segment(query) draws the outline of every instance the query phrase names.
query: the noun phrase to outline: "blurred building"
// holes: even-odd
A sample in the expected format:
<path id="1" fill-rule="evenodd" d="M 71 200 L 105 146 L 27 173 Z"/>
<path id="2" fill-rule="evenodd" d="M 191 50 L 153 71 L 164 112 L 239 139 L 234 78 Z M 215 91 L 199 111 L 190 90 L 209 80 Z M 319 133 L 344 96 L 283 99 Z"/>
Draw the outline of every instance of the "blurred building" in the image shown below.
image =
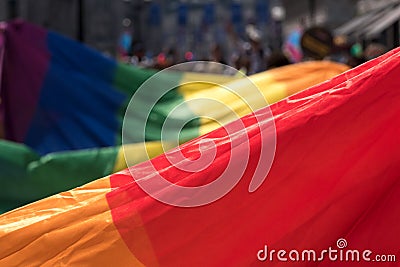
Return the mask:
<path id="1" fill-rule="evenodd" d="M 7 18 L 8 16 L 7 10 L 8 12 L 7 2 L 3 0 L 4 1 L 0 1 L 0 20 L 3 20 Z"/>
<path id="2" fill-rule="evenodd" d="M 121 1 L 99 0 L 42 0 L 38 1 L 34 0 L 0 0 L 1 5 L 5 8 L 0 8 L 3 12 L 0 15 L 1 20 L 9 19 L 14 17 L 18 17 L 61 33 L 75 39 L 80 40 L 102 51 L 110 53 L 114 53 L 115 47 L 115 41 L 118 36 L 116 28 L 120 23 L 123 12 L 123 7 Z"/>
<path id="3" fill-rule="evenodd" d="M 391 4 L 392 3 L 397 3 L 400 1 L 398 0 L 359 0 L 357 4 L 358 12 L 360 15 L 363 14 L 367 13 L 373 10 L 384 7 Z"/>
<path id="4" fill-rule="evenodd" d="M 347 22 L 339 27 L 334 31 L 336 35 L 341 35 L 346 36 L 351 41 L 361 42 L 365 48 L 366 47 L 371 44 L 381 44 L 387 49 L 391 49 L 400 45 L 400 1 L 393 1 L 389 0 L 385 1 L 364 1 L 359 4 L 360 11 L 360 15 Z"/>
<path id="5" fill-rule="evenodd" d="M 231 25 L 240 35 L 244 35 L 246 23 L 255 23 L 260 30 L 261 34 L 260 38 L 265 46 L 272 45 L 279 35 L 286 35 L 299 26 L 308 27 L 314 25 L 322 25 L 332 30 L 352 19 L 357 13 L 364 12 L 376 5 L 383 5 L 390 0 L 297 0 L 209 0 L 205 1 L 197 0 L 174 0 L 168 1 L 154 0 L 5 0 L 0 0 L 0 20 L 19 17 L 79 40 L 108 54 L 115 54 L 118 43 L 122 33 L 131 34 L 136 49 L 146 48 L 149 52 L 155 54 L 166 48 L 176 47 L 186 51 L 190 49 L 196 51 L 198 59 L 204 57 L 209 50 L 208 46 L 214 43 L 229 45 L 226 35 L 227 23 Z"/>

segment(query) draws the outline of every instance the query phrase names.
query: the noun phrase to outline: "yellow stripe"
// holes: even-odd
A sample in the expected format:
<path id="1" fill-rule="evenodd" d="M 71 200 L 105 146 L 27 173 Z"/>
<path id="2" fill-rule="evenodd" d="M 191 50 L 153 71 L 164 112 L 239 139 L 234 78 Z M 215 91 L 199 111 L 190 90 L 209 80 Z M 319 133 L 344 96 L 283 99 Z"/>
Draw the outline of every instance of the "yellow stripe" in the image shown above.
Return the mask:
<path id="1" fill-rule="evenodd" d="M 132 166 L 138 163 L 146 161 L 155 157 L 162 154 L 171 148 L 176 147 L 171 143 L 166 143 L 168 142 L 161 143 L 161 141 L 154 141 L 150 142 L 130 144 L 121 146 L 118 152 L 116 160 L 114 164 L 114 171 L 112 172 L 117 172 L 126 168 L 127 168 L 127 163 L 125 159 L 125 154 L 128 159 L 129 165 Z"/>
<path id="2" fill-rule="evenodd" d="M 181 79 L 181 83 L 184 87 L 183 90 L 186 94 L 190 94 L 191 92 L 195 93 L 199 91 L 199 90 L 203 90 L 215 86 L 212 84 L 209 83 L 211 82 L 217 84 L 223 84 L 229 82 L 230 82 L 234 79 L 238 79 L 235 77 L 225 75 L 209 74 L 197 73 L 187 72 L 185 73 L 184 73 Z M 208 82 L 203 82 L 206 81 Z"/>
<path id="3" fill-rule="evenodd" d="M 179 89 L 184 98 L 188 107 L 201 118 L 200 135 L 205 134 L 217 128 L 254 111 L 265 106 L 266 102 L 270 104 L 274 103 L 288 96 L 324 81 L 349 69 L 345 65 L 329 62 L 309 62 L 291 65 L 250 76 L 249 79 L 243 78 L 240 79 L 227 76 L 230 80 L 229 82 L 223 78 L 214 80 L 208 76 L 204 80 L 223 85 L 221 86 L 206 86 L 205 83 L 198 82 L 187 84 L 183 84 Z M 257 86 L 264 99 L 249 89 L 253 86 L 249 80 Z M 187 78 L 182 80 L 182 83 L 194 80 Z M 192 101 L 190 100 L 208 99 L 210 101 Z M 198 76 L 199 82 L 202 77 Z M 232 111 L 227 111 L 228 107 Z"/>
<path id="4" fill-rule="evenodd" d="M 221 126 L 250 113 L 254 110 L 264 107 L 266 100 L 274 102 L 281 99 L 286 96 L 286 88 L 283 83 L 274 83 L 272 76 L 267 73 L 261 75 L 251 77 L 251 80 L 245 78 L 239 79 L 226 83 L 222 83 L 222 86 L 212 86 L 200 89 L 203 85 L 200 83 L 183 84 L 179 89 L 181 94 L 183 95 L 188 107 L 196 114 L 201 117 L 200 135 L 205 134 Z M 248 89 L 255 86 L 251 82 L 260 88 L 268 88 L 268 90 L 259 90 L 264 97 L 264 100 L 260 94 L 255 94 L 253 90 Z M 206 102 L 190 100 L 208 99 Z M 195 90 L 197 85 L 198 90 Z M 265 85 L 270 85 L 269 87 Z"/>

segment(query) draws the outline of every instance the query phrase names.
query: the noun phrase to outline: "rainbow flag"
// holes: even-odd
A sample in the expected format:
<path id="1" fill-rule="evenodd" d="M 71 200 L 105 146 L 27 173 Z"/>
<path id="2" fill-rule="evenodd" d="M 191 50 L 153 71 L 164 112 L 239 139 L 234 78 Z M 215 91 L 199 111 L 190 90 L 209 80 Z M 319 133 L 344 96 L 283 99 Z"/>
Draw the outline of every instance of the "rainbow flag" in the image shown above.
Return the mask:
<path id="1" fill-rule="evenodd" d="M 271 105 L 273 120 L 268 119 L 257 122 L 257 118 L 268 112 L 268 106 L 151 160 L 78 188 L 40 201 L 0 216 L 0 265 L 9 266 L 43 265 L 94 266 L 256 266 L 260 265 L 281 266 L 284 259 L 298 266 L 361 266 L 373 265 L 378 258 L 393 259 L 378 266 L 398 266 L 392 256 L 399 258 L 400 210 L 400 186 L 398 176 L 400 172 L 400 90 L 400 49 L 396 49 L 383 56 L 316 86 Z M 218 180 L 230 164 L 245 167 L 239 181 L 225 196 L 210 204 L 194 207 L 176 207 L 156 200 L 142 189 L 143 184 L 155 186 L 157 197 L 169 196 L 175 185 L 190 187 L 206 185 Z M 276 132 L 275 156 L 271 169 L 263 174 L 265 179 L 255 191 L 249 193 L 249 185 L 261 162 L 262 154 L 261 145 L 272 141 L 274 128 Z M 216 153 L 210 165 L 200 171 L 192 172 L 184 169 L 194 164 L 188 161 L 171 165 L 168 158 L 179 152 L 191 160 Z M 193 195 L 174 195 L 179 201 L 186 202 L 198 197 L 208 197 L 198 192 Z M 247 164 L 243 163 L 242 153 L 246 142 L 250 151 Z M 199 151 L 202 144 L 214 141 L 216 152 L 209 149 Z M 160 176 L 171 183 L 168 187 L 159 188 L 156 182 Z M 345 258 L 359 250 L 360 261 Z M 227 135 L 227 129 L 241 129 L 242 124 L 245 128 Z"/>
<path id="2" fill-rule="evenodd" d="M 0 141 L 0 166 L 4 166 L 5 171 L 0 173 L 0 179 L 2 186 L 0 190 L 0 212 L 4 212 L 28 203 L 84 184 L 127 167 L 123 151 L 120 146 L 121 126 L 126 107 L 131 97 L 144 81 L 156 73 L 156 70 L 139 69 L 120 64 L 78 43 L 52 32 L 21 21 L 16 21 L 6 25 L 1 35 L 4 41 L 3 50 L 4 54 L 1 89 L 1 106 L 5 112 L 6 138 L 13 141 Z M 239 116 L 244 116 L 251 112 L 244 101 L 235 97 L 223 88 L 201 82 L 206 81 L 221 84 L 228 84 L 238 92 L 250 105 L 260 108 L 265 106 L 265 101 L 250 94 L 245 80 L 228 76 L 170 71 L 161 75 L 160 87 L 151 88 L 155 94 L 161 87 L 177 80 L 181 85 L 158 102 L 148 122 L 148 130 L 146 134 L 146 150 L 142 150 L 140 140 L 133 140 L 132 144 L 125 146 L 125 152 L 135 157 L 133 163 L 139 163 L 148 159 L 145 151 L 149 152 L 151 158 L 164 152 L 160 142 L 160 129 L 170 111 L 176 106 L 183 103 L 184 120 L 193 120 L 182 129 L 181 137 L 183 142 L 220 127 L 215 121 L 198 118 L 212 115 L 225 124 L 237 118 L 223 112 L 217 107 L 187 105 L 194 99 L 212 98 L 232 109 Z M 250 81 L 257 85 L 262 95 L 269 103 L 273 103 L 287 96 L 328 79 L 348 69 L 346 66 L 330 62 L 310 62 L 289 66 L 250 76 Z M 21 70 L 25 71 L 21 80 Z"/>

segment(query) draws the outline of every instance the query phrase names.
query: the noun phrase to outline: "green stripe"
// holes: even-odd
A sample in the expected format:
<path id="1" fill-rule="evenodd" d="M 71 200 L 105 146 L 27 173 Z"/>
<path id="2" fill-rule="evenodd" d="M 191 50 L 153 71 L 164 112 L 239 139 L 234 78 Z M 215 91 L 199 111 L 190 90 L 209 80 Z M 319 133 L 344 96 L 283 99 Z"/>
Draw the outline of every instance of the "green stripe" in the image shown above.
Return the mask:
<path id="1" fill-rule="evenodd" d="M 183 104 L 178 117 L 174 117 L 174 124 L 181 125 L 183 121 L 188 121 L 181 132 L 180 137 L 181 142 L 189 140 L 200 135 L 200 121 L 184 102 L 184 98 L 179 92 L 179 88 L 173 88 L 158 101 L 148 117 L 146 126 L 145 141 L 152 141 L 161 140 L 161 130 L 164 122 L 172 110 L 180 104 Z M 123 64 L 119 64 L 116 71 L 114 84 L 119 90 L 127 95 L 127 100 L 122 106 L 118 115 L 118 119 L 122 128 L 122 121 L 125 114 L 126 108 L 131 98 L 136 91 L 145 81 L 157 72 L 152 70 L 134 68 Z M 149 98 L 161 95 L 165 88 L 173 87 L 177 82 L 181 81 L 184 74 L 183 72 L 172 72 L 159 74 L 159 79 L 156 86 L 151 87 L 146 93 Z M 129 121 L 130 128 L 137 129 L 139 125 L 145 121 L 147 114 L 136 114 Z M 147 102 L 145 97 L 139 104 L 144 107 L 136 107 L 136 110 L 143 110 L 150 105 L 155 103 Z M 142 142 L 140 133 L 132 133 L 132 138 L 130 139 L 132 143 Z M 121 143 L 121 136 L 122 130 L 116 136 L 118 143 Z"/>
<path id="2" fill-rule="evenodd" d="M 116 116 L 119 123 L 119 130 L 116 134 L 115 139 L 116 144 L 122 144 L 122 125 L 124 116 L 128 105 L 131 98 L 139 87 L 149 78 L 158 71 L 153 70 L 137 68 L 124 64 L 118 63 L 115 71 L 114 82 L 114 87 L 122 93 L 126 95 L 126 99 L 120 108 Z"/>
<path id="3" fill-rule="evenodd" d="M 2 140 L 0 140 L 0 167 L 2 171 L 0 173 L 0 212 L 4 212 L 54 194 L 60 192 L 72 189 L 106 175 L 110 174 L 113 170 L 119 147 L 104 148 L 52 153 L 42 157 L 40 157 L 32 150 L 25 145 Z"/>
<path id="4" fill-rule="evenodd" d="M 114 86 L 119 90 L 129 96 L 133 94 L 140 86 L 140 85 L 157 72 L 156 70 L 144 69 L 132 67 L 126 64 L 118 63 L 115 71 L 114 82 Z"/>

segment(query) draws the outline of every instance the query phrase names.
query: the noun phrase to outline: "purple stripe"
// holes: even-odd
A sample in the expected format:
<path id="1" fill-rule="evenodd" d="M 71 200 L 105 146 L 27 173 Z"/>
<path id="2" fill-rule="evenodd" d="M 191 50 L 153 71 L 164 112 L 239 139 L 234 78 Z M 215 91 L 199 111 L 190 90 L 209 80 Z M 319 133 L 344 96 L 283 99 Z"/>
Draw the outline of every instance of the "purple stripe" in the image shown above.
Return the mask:
<path id="1" fill-rule="evenodd" d="M 0 22 L 0 139 L 3 139 L 4 137 L 4 107 L 1 103 L 1 93 L 2 85 L 1 87 L 2 81 L 1 83 L 2 77 L 3 62 L 4 54 L 4 41 L 5 43 L 4 33 L 7 24 L 4 22 Z"/>
<path id="2" fill-rule="evenodd" d="M 5 133 L 7 139 L 19 142 L 23 142 L 30 126 L 30 123 L 35 112 L 43 82 L 49 66 L 50 56 L 47 46 L 47 31 L 33 25 L 19 21 L 10 22 L 5 31 L 5 47 L 3 71 L 2 75 L 1 92 L 2 103 L 4 109 Z"/>

